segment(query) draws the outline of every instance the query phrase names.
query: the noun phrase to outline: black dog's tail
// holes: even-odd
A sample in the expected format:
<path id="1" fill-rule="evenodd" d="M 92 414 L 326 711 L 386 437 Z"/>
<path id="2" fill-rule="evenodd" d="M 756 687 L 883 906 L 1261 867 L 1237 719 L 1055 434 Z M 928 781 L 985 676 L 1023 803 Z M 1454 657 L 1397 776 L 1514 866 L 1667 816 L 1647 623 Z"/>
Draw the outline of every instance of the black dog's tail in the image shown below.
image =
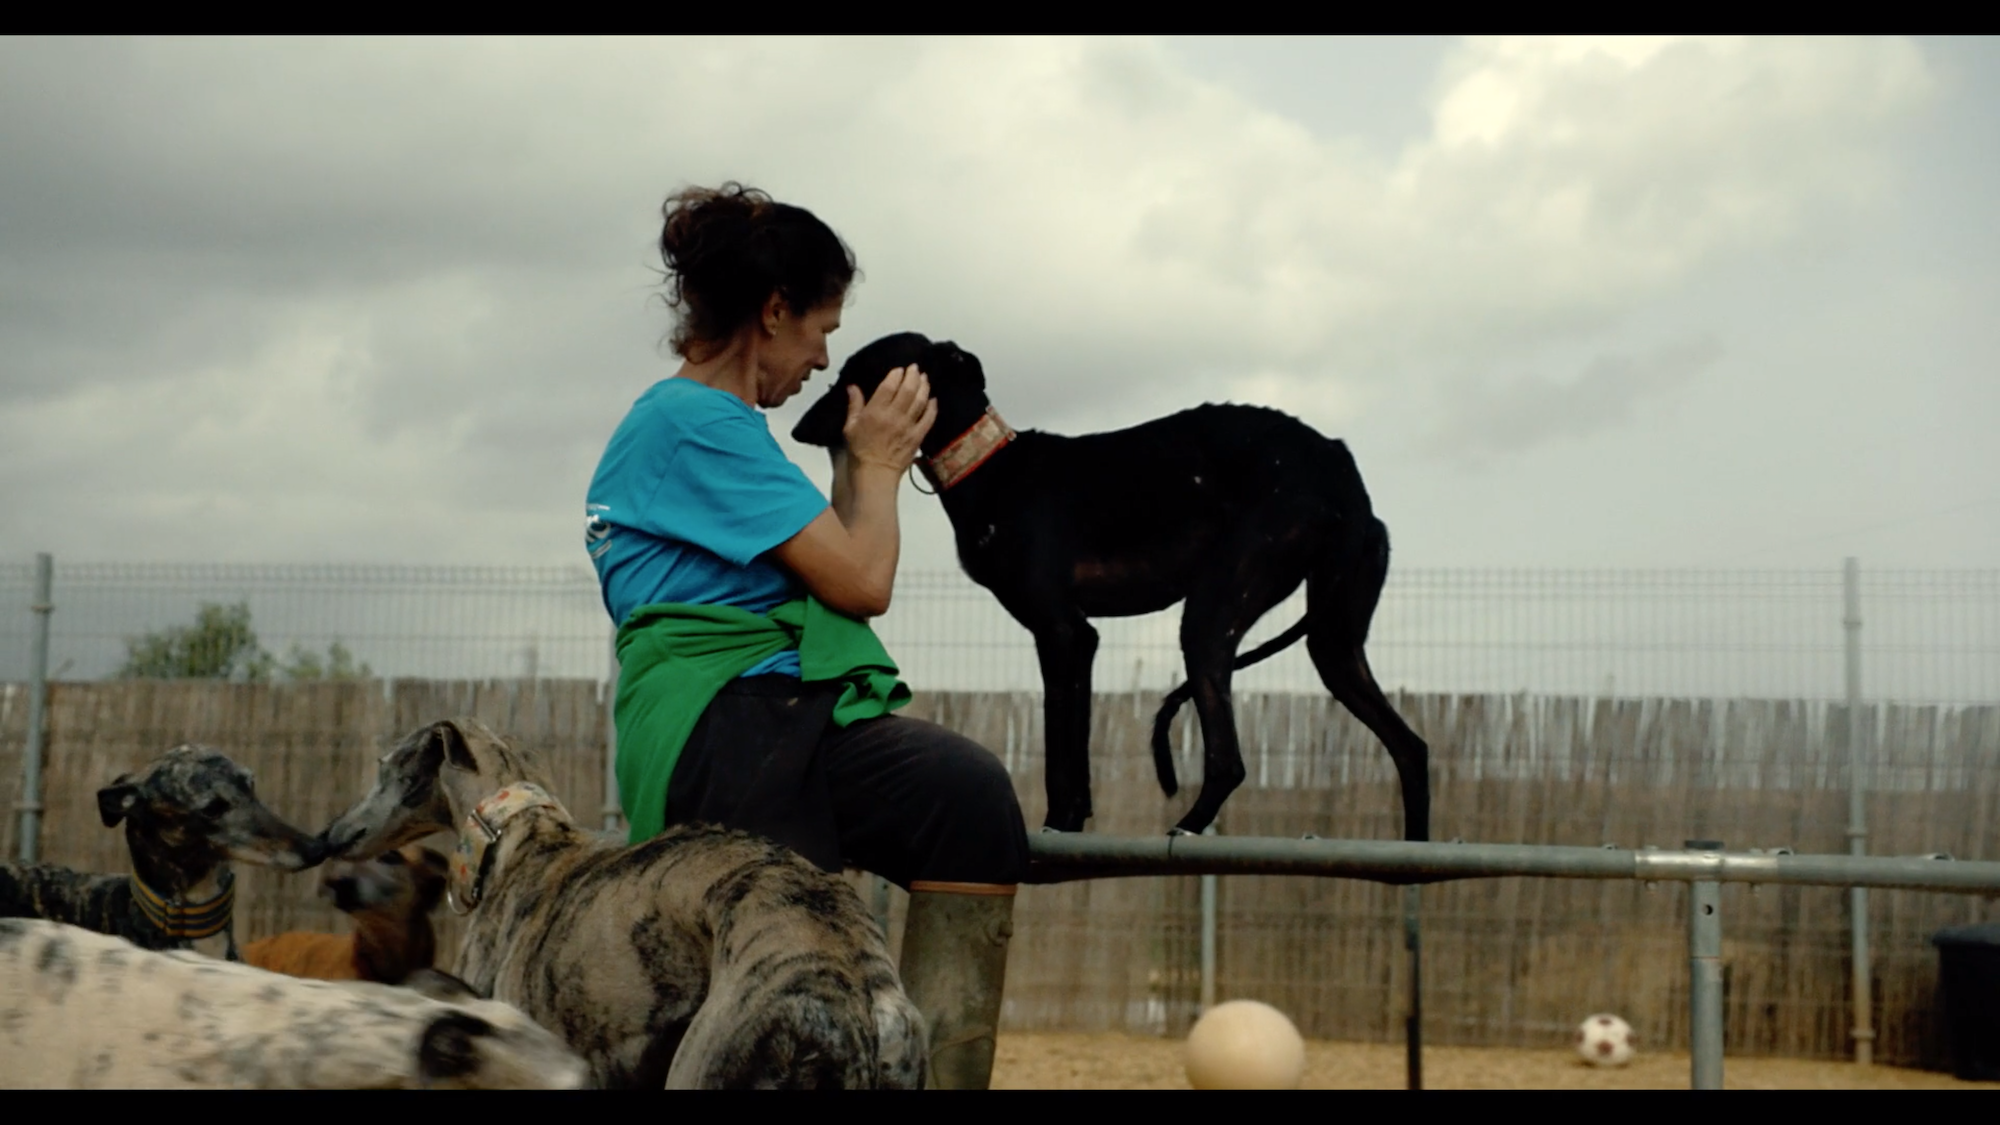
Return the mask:
<path id="1" fill-rule="evenodd" d="M 1152 740 L 1153 755 L 1159 781 L 1166 797 L 1176 796 L 1178 788 L 1169 741 L 1169 730 L 1175 716 L 1192 696 L 1192 683 L 1184 683 L 1168 692 L 1155 719 Z M 1240 670 L 1270 657 L 1294 644 L 1306 635 L 1310 619 L 1310 613 L 1282 634 L 1236 659 L 1232 669 Z"/>

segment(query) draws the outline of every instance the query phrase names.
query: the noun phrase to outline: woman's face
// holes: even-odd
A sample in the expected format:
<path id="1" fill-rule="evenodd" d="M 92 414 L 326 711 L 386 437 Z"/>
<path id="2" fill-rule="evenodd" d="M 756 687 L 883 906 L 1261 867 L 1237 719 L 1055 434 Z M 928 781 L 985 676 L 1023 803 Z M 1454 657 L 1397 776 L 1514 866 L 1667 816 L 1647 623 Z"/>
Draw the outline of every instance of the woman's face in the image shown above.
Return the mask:
<path id="1" fill-rule="evenodd" d="M 779 300 L 775 336 L 764 348 L 760 363 L 758 394 L 760 405 L 768 409 L 781 405 L 799 392 L 812 372 L 829 367 L 826 339 L 839 327 L 843 301 L 838 297 L 802 316 L 794 315 L 789 307 Z"/>

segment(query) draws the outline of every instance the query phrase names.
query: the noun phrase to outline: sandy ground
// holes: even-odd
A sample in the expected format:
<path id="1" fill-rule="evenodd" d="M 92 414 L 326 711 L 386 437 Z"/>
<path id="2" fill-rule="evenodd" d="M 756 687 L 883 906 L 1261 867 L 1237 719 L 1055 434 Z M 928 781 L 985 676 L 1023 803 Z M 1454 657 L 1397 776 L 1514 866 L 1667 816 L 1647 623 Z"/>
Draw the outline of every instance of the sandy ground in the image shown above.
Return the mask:
<path id="1" fill-rule="evenodd" d="M 1187 1089 L 1178 1040 L 1117 1034 L 1015 1033 L 999 1037 L 992 1087 L 996 1089 Z M 1645 1053 L 1621 1069 L 1592 1069 L 1567 1050 L 1519 1050 L 1438 1046 L 1424 1048 L 1423 1076 L 1426 1089 L 1688 1089 L 1690 1061 L 1685 1053 Z M 1724 1084 L 1731 1089 L 2000 1089 L 2000 1083 L 1965 1083 L 1945 1074 L 1878 1066 L 1864 1069 L 1849 1063 L 1747 1057 L 1724 1059 Z M 1305 1089 L 1405 1089 L 1405 1057 L 1402 1045 L 1309 1041 Z"/>

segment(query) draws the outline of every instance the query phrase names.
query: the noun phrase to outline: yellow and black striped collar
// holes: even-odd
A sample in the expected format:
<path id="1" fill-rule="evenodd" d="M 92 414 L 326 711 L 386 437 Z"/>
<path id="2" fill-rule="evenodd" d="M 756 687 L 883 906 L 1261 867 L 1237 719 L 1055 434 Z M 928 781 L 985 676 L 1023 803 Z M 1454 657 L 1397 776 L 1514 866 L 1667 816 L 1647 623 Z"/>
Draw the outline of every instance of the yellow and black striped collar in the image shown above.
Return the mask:
<path id="1" fill-rule="evenodd" d="M 203 903 L 188 904 L 169 901 L 154 891 L 134 874 L 131 878 L 136 900 L 143 915 L 170 939 L 188 941 L 212 937 L 229 929 L 233 918 L 234 888 L 233 871 L 224 868 L 219 880 L 221 889 L 215 897 Z"/>

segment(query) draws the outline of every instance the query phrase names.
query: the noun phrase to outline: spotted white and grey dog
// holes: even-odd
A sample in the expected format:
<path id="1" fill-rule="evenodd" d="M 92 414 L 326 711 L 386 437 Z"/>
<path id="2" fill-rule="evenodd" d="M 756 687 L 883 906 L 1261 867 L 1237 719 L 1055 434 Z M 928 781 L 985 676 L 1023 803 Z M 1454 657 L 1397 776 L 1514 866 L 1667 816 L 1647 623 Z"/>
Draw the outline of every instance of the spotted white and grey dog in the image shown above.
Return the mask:
<path id="1" fill-rule="evenodd" d="M 757 837 L 710 827 L 680 827 L 630 847 L 579 827 L 548 791 L 547 773 L 531 750 L 512 747 L 475 720 L 459 719 L 424 726 L 383 757 L 374 789 L 330 824 L 323 835 L 330 855 L 366 858 L 444 829 L 460 834 L 447 900 L 469 915 L 455 972 L 483 995 L 514 1005 L 562 1037 L 590 1063 L 599 1086 L 693 1088 L 922 1088 L 927 1074 L 923 1018 L 903 991 L 882 935 L 853 888 L 791 852 Z"/>
<path id="2" fill-rule="evenodd" d="M 234 936 L 232 861 L 297 872 L 321 861 L 321 840 L 286 823 L 256 797 L 252 772 L 214 749 L 184 744 L 167 751 L 141 770 L 119 776 L 97 792 L 101 820 L 108 828 L 123 825 L 132 866 L 131 875 L 84 873 L 60 865 L 0 863 L 0 917 L 26 917 L 61 922 L 124 938 L 148 950 L 191 948 L 223 959 L 240 960 Z"/>
<path id="3" fill-rule="evenodd" d="M 589 1069 L 559 1038 L 509 1006 L 475 998 L 438 973 L 427 981 L 428 991 L 370 983 L 316 981 L 286 976 L 188 951 L 151 952 L 115 937 L 44 920 L 0 919 L 0 1086 L 9 1089 L 310 1089 L 437 1088 L 570 1089 L 587 1086 Z"/>

